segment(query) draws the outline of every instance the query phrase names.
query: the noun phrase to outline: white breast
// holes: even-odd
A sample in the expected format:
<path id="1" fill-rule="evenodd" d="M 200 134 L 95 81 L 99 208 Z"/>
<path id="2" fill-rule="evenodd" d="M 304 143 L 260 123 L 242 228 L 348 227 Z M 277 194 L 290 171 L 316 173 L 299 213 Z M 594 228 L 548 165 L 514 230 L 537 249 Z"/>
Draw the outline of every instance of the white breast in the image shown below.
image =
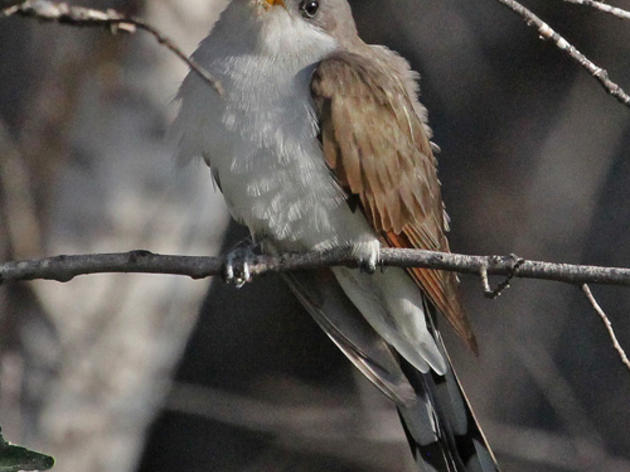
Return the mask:
<path id="1" fill-rule="evenodd" d="M 311 29 L 289 32 L 303 24 L 294 22 L 284 13 L 275 16 L 276 25 L 266 21 L 262 26 L 245 28 L 243 35 L 261 34 L 262 41 L 234 40 L 234 31 L 223 31 L 221 21 L 195 54 L 195 58 L 219 77 L 227 95 L 221 98 L 195 76 L 188 76 L 181 89 L 182 107 L 176 124 L 182 136 L 182 155 L 202 155 L 212 169 L 234 218 L 248 226 L 254 235 L 270 237 L 281 247 L 287 249 L 320 248 L 375 238 L 362 216 L 353 214 L 345 202 L 345 198 L 326 166 L 318 138 L 318 125 L 310 95 L 311 74 L 316 63 L 337 47 L 333 39 Z M 317 49 L 305 48 L 304 43 L 318 45 Z M 297 45 L 295 37 L 303 40 Z"/>
<path id="2" fill-rule="evenodd" d="M 229 97 L 223 110 L 219 127 L 229 138 L 229 145 L 208 153 L 209 163 L 218 176 L 226 199 L 235 217 L 247 225 L 253 233 L 266 235 L 279 242 L 297 242 L 306 243 L 329 238 L 335 224 L 331 220 L 344 204 L 343 194 L 336 186 L 326 166 L 317 139 L 317 123 L 310 101 L 308 87 L 311 72 L 308 68 L 292 77 L 278 75 L 276 65 L 252 58 L 233 58 L 227 66 L 231 68 L 233 81 L 228 86 Z"/>

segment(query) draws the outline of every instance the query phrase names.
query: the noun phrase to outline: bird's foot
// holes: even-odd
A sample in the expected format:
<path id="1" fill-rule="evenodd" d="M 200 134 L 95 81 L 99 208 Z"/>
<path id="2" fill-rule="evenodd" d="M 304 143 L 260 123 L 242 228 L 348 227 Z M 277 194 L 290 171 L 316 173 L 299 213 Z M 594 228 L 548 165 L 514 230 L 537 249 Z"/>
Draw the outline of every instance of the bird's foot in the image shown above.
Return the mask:
<path id="1" fill-rule="evenodd" d="M 375 272 L 380 260 L 380 245 L 379 241 L 375 240 L 374 241 L 362 242 L 355 245 L 353 251 L 356 256 L 358 256 L 359 262 L 359 271 L 371 274 Z"/>
<path id="2" fill-rule="evenodd" d="M 236 288 L 240 288 L 253 279 L 249 268 L 255 263 L 257 257 L 256 250 L 259 246 L 255 244 L 248 238 L 245 240 L 241 241 L 226 254 L 222 272 L 223 278 L 226 283 L 233 284 Z"/>

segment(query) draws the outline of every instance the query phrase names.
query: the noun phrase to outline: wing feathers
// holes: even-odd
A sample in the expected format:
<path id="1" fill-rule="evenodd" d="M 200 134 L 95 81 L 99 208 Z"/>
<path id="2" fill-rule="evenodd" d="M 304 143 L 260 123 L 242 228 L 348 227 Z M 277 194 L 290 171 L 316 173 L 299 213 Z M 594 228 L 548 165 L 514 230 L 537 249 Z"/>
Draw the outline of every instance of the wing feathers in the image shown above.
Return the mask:
<path id="1" fill-rule="evenodd" d="M 371 48 L 370 56 L 339 52 L 322 61 L 314 72 L 311 86 L 313 98 L 320 121 L 321 140 L 326 161 L 340 185 L 351 195 L 358 195 L 364 214 L 375 230 L 391 247 L 412 247 L 448 251 L 440 185 L 437 175 L 437 163 L 431 149 L 428 128 L 424 121 L 423 108 L 410 94 L 414 89 L 409 79 L 411 73 L 406 65 L 403 71 L 399 57 L 381 48 Z M 425 269 L 412 269 L 408 272 L 433 303 L 476 352 L 476 343 L 470 326 L 458 300 L 456 276 L 452 273 Z"/>
<path id="2" fill-rule="evenodd" d="M 411 407 L 416 401 L 416 394 L 401 369 L 397 358 L 391 349 L 373 329 L 346 296 L 334 277 L 330 269 L 322 269 L 315 272 L 294 272 L 282 274 L 294 293 L 324 331 L 359 370 L 386 395 L 402 407 Z"/>

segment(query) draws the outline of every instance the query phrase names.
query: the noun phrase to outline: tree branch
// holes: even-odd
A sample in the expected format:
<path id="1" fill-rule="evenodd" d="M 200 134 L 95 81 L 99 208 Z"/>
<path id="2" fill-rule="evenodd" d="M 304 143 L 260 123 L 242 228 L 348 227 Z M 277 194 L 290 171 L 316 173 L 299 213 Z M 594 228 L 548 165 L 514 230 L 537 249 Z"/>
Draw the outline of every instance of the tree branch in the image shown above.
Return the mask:
<path id="1" fill-rule="evenodd" d="M 188 57 L 183 51 L 157 29 L 138 18 L 132 17 L 127 17 L 112 9 L 106 11 L 76 6 L 71 6 L 64 2 L 55 2 L 44 0 L 6 1 L 1 4 L 4 16 L 18 15 L 26 17 L 33 17 L 43 21 L 54 22 L 76 26 L 97 27 L 107 27 L 112 33 L 121 32 L 133 34 L 138 29 L 144 30 L 153 36 L 158 42 L 166 47 L 185 63 L 220 95 L 224 95 L 223 84 L 192 58 Z"/>
<path id="2" fill-rule="evenodd" d="M 223 274 L 225 257 L 161 255 L 142 250 L 124 253 L 59 256 L 36 260 L 0 263 L 0 282 L 23 280 L 44 279 L 65 282 L 79 275 L 98 273 L 148 273 L 184 275 L 197 279 Z M 521 259 L 514 256 L 476 256 L 414 249 L 384 248 L 380 252 L 380 264 L 386 266 L 431 268 L 463 273 L 501 275 L 510 277 L 552 280 L 575 284 L 593 283 L 619 285 L 630 285 L 630 268 L 622 268 L 556 263 Z M 254 256 L 248 263 L 250 274 L 257 275 L 272 272 L 312 269 L 338 265 L 356 268 L 360 266 L 360 261 L 350 248 L 339 248 L 322 252 L 290 253 L 277 256 L 263 255 Z"/>
<path id="3" fill-rule="evenodd" d="M 541 39 L 546 40 L 550 40 L 561 50 L 582 67 L 603 86 L 605 90 L 623 104 L 630 107 L 630 96 L 616 83 L 610 79 L 607 71 L 594 63 L 558 33 L 531 11 L 515 0 L 496 0 L 517 14 L 525 21 L 528 26 L 536 28 Z M 590 2 L 592 7 L 595 2 Z"/>
<path id="4" fill-rule="evenodd" d="M 612 324 L 606 314 L 596 300 L 587 284 L 583 284 L 582 289 L 592 306 L 602 320 L 608 332 L 609 336 L 616 351 L 618 352 L 621 361 L 630 371 L 630 361 L 620 344 L 613 329 Z"/>
<path id="5" fill-rule="evenodd" d="M 618 18 L 625 20 L 630 20 L 630 11 L 625 10 L 617 7 L 612 6 L 606 3 L 600 1 L 588 0 L 563 0 L 564 2 L 569 3 L 590 7 L 595 9 L 612 15 Z"/>

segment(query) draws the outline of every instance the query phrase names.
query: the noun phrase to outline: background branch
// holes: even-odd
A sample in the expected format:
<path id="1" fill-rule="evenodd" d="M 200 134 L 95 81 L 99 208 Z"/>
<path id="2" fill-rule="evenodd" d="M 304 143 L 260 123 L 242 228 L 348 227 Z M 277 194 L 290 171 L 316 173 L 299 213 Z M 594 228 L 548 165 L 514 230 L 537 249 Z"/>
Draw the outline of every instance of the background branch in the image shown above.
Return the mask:
<path id="1" fill-rule="evenodd" d="M 3 12 L 5 16 L 18 15 L 26 17 L 34 17 L 40 20 L 72 25 L 76 26 L 107 27 L 114 33 L 120 31 L 133 34 L 138 28 L 151 34 L 160 43 L 170 50 L 203 80 L 213 87 L 219 95 L 223 95 L 224 91 L 221 82 L 205 69 L 191 57 L 189 57 L 177 46 L 157 29 L 141 19 L 133 17 L 127 17 L 112 9 L 104 11 L 95 9 L 76 6 L 71 6 L 64 2 L 54 2 L 43 0 L 33 1 L 29 0 L 21 2 L 12 1 L 8 2 L 8 6 L 0 5 L 4 8 Z"/>
<path id="2" fill-rule="evenodd" d="M 600 1 L 588 0 L 563 0 L 564 2 L 590 7 L 598 10 L 612 15 L 618 18 L 625 20 L 630 20 L 630 12 L 626 10 L 616 7 Z"/>
<path id="3" fill-rule="evenodd" d="M 620 344 L 617 338 L 611 323 L 608 317 L 595 298 L 587 284 L 583 284 L 582 289 L 593 308 L 602 320 L 607 330 L 613 346 L 619 355 L 621 361 L 630 371 L 630 362 L 624 350 Z"/>
<path id="4" fill-rule="evenodd" d="M 607 71 L 594 63 L 535 14 L 515 0 L 496 0 L 517 14 L 525 21 L 528 26 L 536 28 L 541 39 L 546 40 L 551 40 L 555 46 L 564 52 L 572 59 L 589 72 L 589 74 L 599 81 L 606 91 L 626 106 L 630 106 L 630 96 L 616 83 L 610 79 Z M 589 5 L 593 7 L 595 2 L 590 2 Z M 586 4 L 584 1 L 579 3 Z"/>
<path id="5" fill-rule="evenodd" d="M 50 21 L 77 26 L 105 26 L 111 28 L 113 32 L 120 31 L 134 33 L 136 28 L 144 30 L 175 54 L 205 81 L 215 89 L 222 96 L 224 91 L 220 81 L 184 52 L 154 27 L 135 17 L 127 17 L 111 9 L 106 11 L 69 5 L 64 2 L 53 2 L 45 0 L 19 2 L 14 0 L 6 0 L 0 4 L 6 17 L 15 14 L 27 17 L 34 17 L 44 21 Z M 600 83 L 608 93 L 627 106 L 630 106 L 630 96 L 616 83 L 610 79 L 607 71 L 593 62 L 530 10 L 515 0 L 496 0 L 521 16 L 529 26 L 536 27 L 541 38 L 547 40 L 552 40 L 556 46 L 567 54 Z M 590 0 L 564 0 L 565 2 L 592 7 L 622 19 L 630 19 L 630 12 L 601 2 Z"/>

